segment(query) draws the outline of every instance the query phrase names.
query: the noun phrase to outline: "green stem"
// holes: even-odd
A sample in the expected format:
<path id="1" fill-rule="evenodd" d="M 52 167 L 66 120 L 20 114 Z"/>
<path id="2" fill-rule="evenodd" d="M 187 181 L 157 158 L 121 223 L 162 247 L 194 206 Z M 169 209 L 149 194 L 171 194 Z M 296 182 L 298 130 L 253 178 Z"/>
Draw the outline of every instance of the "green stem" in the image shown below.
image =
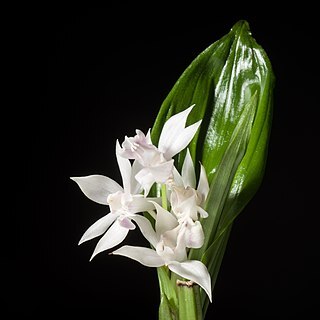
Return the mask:
<path id="1" fill-rule="evenodd" d="M 203 320 L 202 304 L 199 286 L 191 281 L 184 280 L 176 274 L 168 270 L 167 267 L 158 268 L 158 274 L 160 285 L 161 299 L 159 309 L 159 320 Z"/>
<path id="2" fill-rule="evenodd" d="M 168 210 L 168 204 L 166 190 L 166 186 L 167 185 L 163 184 L 161 186 L 161 191 L 162 203 L 162 207 L 166 210 Z"/>
<path id="3" fill-rule="evenodd" d="M 202 314 L 202 306 L 200 297 L 199 286 L 196 284 L 189 281 L 181 281 L 177 280 L 177 288 L 179 304 L 179 320 L 202 320 L 203 315 Z"/>

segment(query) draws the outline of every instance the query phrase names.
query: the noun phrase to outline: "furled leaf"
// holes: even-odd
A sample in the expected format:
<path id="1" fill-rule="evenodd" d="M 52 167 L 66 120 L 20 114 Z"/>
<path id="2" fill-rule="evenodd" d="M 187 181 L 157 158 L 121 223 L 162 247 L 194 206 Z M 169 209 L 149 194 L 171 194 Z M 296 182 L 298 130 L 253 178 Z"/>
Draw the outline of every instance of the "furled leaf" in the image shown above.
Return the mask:
<path id="1" fill-rule="evenodd" d="M 202 119 L 201 127 L 189 145 L 190 152 L 195 164 L 202 163 L 206 170 L 210 185 L 210 189 L 205 208 L 209 215 L 203 224 L 205 235 L 205 244 L 199 249 L 192 249 L 189 253 L 189 259 L 201 259 L 207 266 L 214 284 L 219 270 L 230 231 L 234 220 L 258 190 L 263 178 L 267 155 L 272 116 L 274 77 L 270 62 L 265 52 L 252 36 L 247 22 L 242 20 L 236 23 L 227 34 L 207 48 L 196 57 L 186 69 L 173 87 L 162 104 L 151 132 L 151 136 L 154 143 L 158 142 L 160 133 L 166 120 L 173 115 L 195 104 L 193 109 L 188 118 L 187 125 Z M 175 164 L 180 170 L 184 159 L 184 152 L 175 158 Z M 204 312 L 208 304 L 207 298 L 203 295 Z"/>
<path id="2" fill-rule="evenodd" d="M 160 300 L 159 315 L 159 319 L 176 319 L 177 315 L 177 310 L 178 306 L 177 295 L 175 289 L 169 276 L 167 267 L 162 267 L 158 268 L 158 273 L 160 288 Z"/>

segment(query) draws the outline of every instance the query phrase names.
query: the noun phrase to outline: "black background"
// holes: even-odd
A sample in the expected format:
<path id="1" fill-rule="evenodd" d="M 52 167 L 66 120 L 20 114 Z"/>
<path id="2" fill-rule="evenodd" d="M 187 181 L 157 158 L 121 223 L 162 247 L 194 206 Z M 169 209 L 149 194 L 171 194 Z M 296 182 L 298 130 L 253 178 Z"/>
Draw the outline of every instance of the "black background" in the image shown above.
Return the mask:
<path id="1" fill-rule="evenodd" d="M 92 240 L 79 246 L 77 244 L 84 231 L 100 217 L 107 213 L 107 208 L 88 200 L 69 177 L 93 174 L 103 174 L 121 182 L 114 153 L 115 140 L 134 135 L 134 130 L 138 128 L 145 132 L 151 127 L 162 102 L 180 75 L 198 54 L 229 31 L 233 24 L 242 18 L 249 22 L 253 36 L 266 51 L 272 63 L 276 77 L 273 122 L 265 177 L 259 191 L 235 222 L 214 293 L 214 300 L 207 313 L 207 319 L 237 318 L 256 319 L 300 319 L 314 312 L 319 299 L 318 207 L 314 207 L 318 202 L 311 190 L 317 190 L 316 177 L 316 126 L 313 122 L 317 115 L 316 66 L 317 54 L 313 44 L 317 41 L 312 22 L 293 19 L 256 19 L 249 16 L 234 16 L 220 19 L 178 20 L 172 16 L 128 18 L 109 9 L 57 10 L 47 8 L 39 14 L 31 12 L 21 20 L 14 16 L 12 23 L 17 33 L 5 35 L 8 41 L 6 66 L 10 67 L 4 89 L 11 89 L 7 116 L 3 118 L 3 125 L 10 124 L 3 136 L 10 166 L 6 188 L 13 197 L 5 216 L 10 218 L 4 227 L 5 235 L 2 241 L 4 309 L 18 315 L 96 315 L 101 312 L 104 319 L 135 317 L 139 319 L 156 319 L 159 300 L 159 291 L 155 269 L 145 267 L 132 260 L 103 253 L 88 262 L 97 241 Z M 130 232 L 125 243 L 144 245 L 144 241 L 138 232 Z"/>

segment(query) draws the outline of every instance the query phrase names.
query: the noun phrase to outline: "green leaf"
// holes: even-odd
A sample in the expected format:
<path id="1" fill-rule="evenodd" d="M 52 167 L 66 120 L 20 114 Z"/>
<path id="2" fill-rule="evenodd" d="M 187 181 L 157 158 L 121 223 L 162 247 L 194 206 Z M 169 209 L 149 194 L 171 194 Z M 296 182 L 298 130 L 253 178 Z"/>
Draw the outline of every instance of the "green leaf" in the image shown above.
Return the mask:
<path id="1" fill-rule="evenodd" d="M 203 260 L 207 262 L 207 266 L 208 270 L 211 275 L 212 288 L 214 288 L 218 275 L 222 262 L 223 258 L 227 245 L 231 230 L 232 225 L 231 223 L 225 231 L 206 252 L 203 258 Z M 206 294 L 202 292 L 202 296 L 203 314 L 205 314 L 210 302 Z M 214 300 L 214 294 L 213 297 Z"/>
<path id="2" fill-rule="evenodd" d="M 160 298 L 159 315 L 159 320 L 176 320 L 177 318 L 177 316 L 172 312 L 172 308 L 170 303 L 165 294 L 161 294 Z"/>
<path id="3" fill-rule="evenodd" d="M 168 118 L 194 104 L 195 106 L 187 119 L 187 125 L 202 119 L 201 127 L 189 145 L 190 152 L 199 173 L 199 161 L 205 167 L 210 185 L 210 190 L 205 207 L 209 215 L 203 222 L 203 226 L 205 234 L 205 242 L 202 248 L 189 250 L 189 259 L 201 259 L 206 265 L 211 275 L 213 287 L 217 277 L 232 225 L 235 219 L 244 208 L 257 191 L 262 181 L 267 158 L 267 153 L 272 120 L 273 92 L 275 79 L 270 62 L 265 52 L 252 36 L 247 21 L 241 20 L 236 23 L 225 36 L 215 42 L 198 55 L 185 70 L 163 102 L 151 132 L 152 141 L 157 144 L 163 125 Z M 175 164 L 180 171 L 186 153 L 183 152 L 175 157 Z M 208 301 L 202 291 L 203 311 L 207 309 Z"/>
<path id="4" fill-rule="evenodd" d="M 208 47 L 195 58 L 182 74 L 162 104 L 152 129 L 151 135 L 153 142 L 157 144 L 164 123 L 170 116 L 184 110 L 191 105 L 196 104 L 188 118 L 187 124 L 191 124 L 203 118 L 200 130 L 190 144 L 191 155 L 196 164 L 201 161 L 207 170 L 209 181 L 211 181 L 221 160 L 245 105 L 249 102 L 253 94 L 257 91 L 259 98 L 256 108 L 259 109 L 253 130 L 255 134 L 259 149 L 259 154 L 252 154 L 252 160 L 257 166 L 253 171 L 259 175 L 264 162 L 271 117 L 271 106 L 274 77 L 269 59 L 264 51 L 251 36 L 248 23 L 242 19 L 232 27 L 229 33 Z M 177 156 L 176 164 L 180 169 L 184 158 L 184 154 Z M 255 178 L 254 184 L 258 185 L 260 179 Z M 242 169 L 246 170 L 249 158 Z M 238 184 L 243 183 L 243 179 L 239 177 Z M 265 123 L 265 128 L 261 130 L 261 123 Z M 250 147 L 255 143 L 251 142 Z"/>
<path id="5" fill-rule="evenodd" d="M 230 143 L 220 163 L 215 176 L 211 184 L 205 208 L 209 215 L 202 224 L 205 235 L 205 240 L 204 244 L 200 249 L 190 250 L 189 258 L 200 260 L 205 263 L 211 275 L 213 289 L 219 271 L 228 239 L 233 217 L 221 233 L 217 234 L 225 213 L 225 204 L 228 199 L 229 194 L 235 173 L 247 147 L 250 134 L 255 113 L 255 109 L 251 107 L 256 104 L 257 99 L 257 95 L 253 94 L 250 102 L 246 105 L 237 125 L 230 140 Z M 202 295 L 206 309 L 208 300 L 204 292 Z"/>
<path id="6" fill-rule="evenodd" d="M 159 320 L 163 319 L 167 320 L 172 319 L 177 319 L 178 309 L 178 300 L 177 296 L 175 283 L 173 283 L 170 277 L 170 272 L 167 267 L 164 266 L 157 268 L 160 288 L 160 297 L 159 316 Z"/>
<path id="7" fill-rule="evenodd" d="M 251 97 L 251 101 L 246 105 L 237 125 L 229 142 L 229 144 L 218 167 L 217 171 L 211 184 L 205 207 L 205 209 L 209 214 L 202 225 L 205 235 L 205 241 L 203 246 L 199 249 L 195 250 L 191 250 L 189 255 L 190 259 L 201 259 L 204 253 L 216 239 L 217 230 L 221 225 L 221 220 L 226 217 L 222 216 L 224 211 L 224 207 L 229 195 L 231 186 L 238 167 L 245 153 L 251 131 L 252 124 L 255 113 L 255 109 L 251 107 L 256 104 L 257 99 L 257 95 L 255 94 Z M 208 265 L 208 260 L 204 262 Z"/>

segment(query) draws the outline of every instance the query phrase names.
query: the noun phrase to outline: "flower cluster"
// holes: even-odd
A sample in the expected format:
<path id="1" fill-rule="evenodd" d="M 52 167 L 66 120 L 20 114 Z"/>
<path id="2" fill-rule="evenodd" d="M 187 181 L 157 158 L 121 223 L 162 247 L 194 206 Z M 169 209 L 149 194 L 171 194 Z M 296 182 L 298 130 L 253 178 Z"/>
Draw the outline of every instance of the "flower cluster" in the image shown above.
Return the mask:
<path id="1" fill-rule="evenodd" d="M 125 238 L 130 230 L 134 230 L 137 225 L 142 234 L 150 242 L 150 247 L 142 247 L 125 245 L 113 251 L 112 254 L 125 256 L 135 260 L 146 266 L 153 267 L 167 266 L 171 271 L 184 278 L 196 283 L 203 288 L 211 300 L 211 282 L 210 275 L 206 267 L 200 260 L 188 260 L 188 249 L 193 248 L 200 248 L 204 241 L 204 235 L 200 219 L 209 216 L 203 208 L 209 189 L 205 168 L 200 163 L 200 172 L 197 184 L 194 165 L 189 151 L 187 147 L 201 124 L 201 120 L 191 125 L 186 127 L 186 120 L 194 105 L 170 118 L 164 124 L 157 147 L 151 142 L 150 129 L 146 135 L 138 129 L 134 137 L 126 137 L 121 145 L 116 140 L 116 156 L 122 179 L 123 187 L 110 178 L 100 175 L 93 175 L 82 177 L 72 177 L 86 196 L 95 202 L 109 206 L 110 212 L 97 221 L 85 232 L 78 244 L 102 235 L 95 248 L 90 260 L 100 252 L 113 248 L 121 243 Z M 185 149 L 186 153 L 181 172 L 176 169 L 173 157 Z M 161 191 L 158 197 L 149 197 L 150 189 L 156 183 Z M 153 220 L 153 224 L 145 217 L 144 212 L 148 212 Z"/>

